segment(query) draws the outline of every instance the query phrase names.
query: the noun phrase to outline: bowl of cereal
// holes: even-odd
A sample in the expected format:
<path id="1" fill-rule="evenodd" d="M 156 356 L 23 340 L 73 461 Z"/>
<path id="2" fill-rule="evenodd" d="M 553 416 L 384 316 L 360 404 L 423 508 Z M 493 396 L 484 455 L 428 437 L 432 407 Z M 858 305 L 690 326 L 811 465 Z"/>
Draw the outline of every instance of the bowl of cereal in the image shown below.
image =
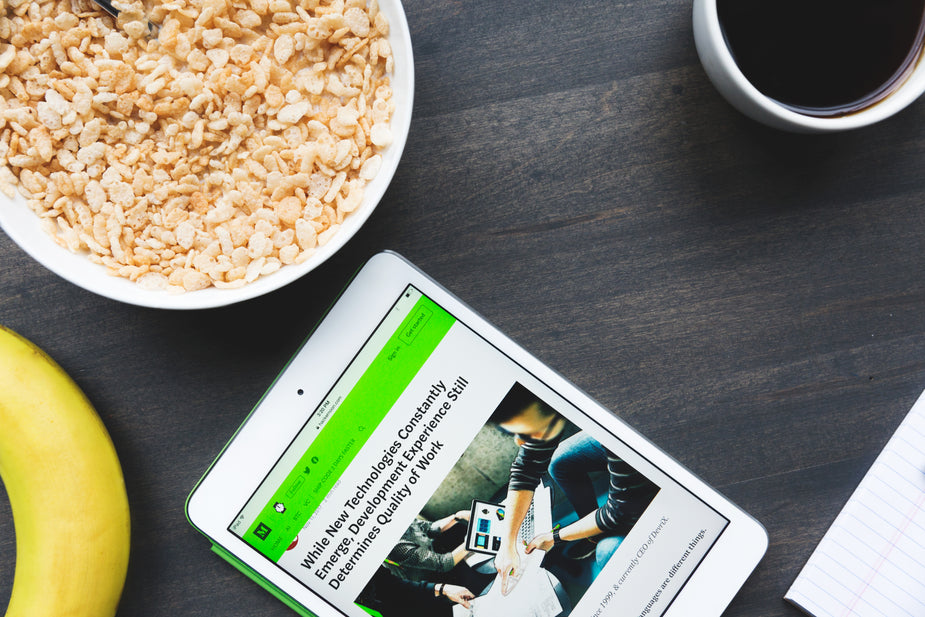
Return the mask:
<path id="1" fill-rule="evenodd" d="M 127 303 L 158 308 L 195 309 L 227 305 L 268 293 L 310 272 L 343 246 L 372 214 L 394 175 L 409 132 L 414 85 L 412 47 L 400 0 L 251 0 L 242 4 L 223 0 L 172 0 L 143 13 L 140 4 L 121 5 L 118 20 L 98 11 L 88 0 L 67 0 L 39 5 L 21 0 L 6 0 L 0 20 L 0 227 L 30 256 L 65 279 L 95 293 Z M 160 26 L 150 35 L 146 18 Z"/>

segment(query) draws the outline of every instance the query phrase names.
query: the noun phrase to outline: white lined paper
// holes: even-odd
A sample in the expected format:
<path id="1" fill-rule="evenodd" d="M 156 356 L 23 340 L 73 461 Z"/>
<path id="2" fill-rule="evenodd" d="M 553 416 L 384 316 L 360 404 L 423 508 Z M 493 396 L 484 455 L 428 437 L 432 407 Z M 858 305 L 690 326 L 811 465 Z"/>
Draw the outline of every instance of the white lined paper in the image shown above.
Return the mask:
<path id="1" fill-rule="evenodd" d="M 814 617 L 925 617 L 925 393 L 922 393 L 826 533 L 784 597 Z"/>

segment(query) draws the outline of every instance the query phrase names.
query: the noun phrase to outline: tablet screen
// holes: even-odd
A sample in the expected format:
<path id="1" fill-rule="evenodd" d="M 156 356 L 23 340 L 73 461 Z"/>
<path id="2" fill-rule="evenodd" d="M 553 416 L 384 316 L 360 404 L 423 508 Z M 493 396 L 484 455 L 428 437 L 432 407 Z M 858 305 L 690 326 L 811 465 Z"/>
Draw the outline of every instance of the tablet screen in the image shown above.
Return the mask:
<path id="1" fill-rule="evenodd" d="M 625 615 L 631 617 L 662 616 L 727 526 L 729 521 L 642 456 L 506 354 L 411 285 L 396 300 L 369 338 L 231 523 L 228 530 L 321 598 L 351 615 L 370 608 L 385 616 L 409 614 L 409 610 L 450 610 L 450 603 L 433 592 L 464 589 L 473 597 L 469 608 L 453 605 L 453 615 Z M 474 501 L 506 505 L 508 523 L 517 518 L 518 541 L 505 540 L 500 550 L 517 551 L 516 586 L 504 596 L 499 591 L 491 555 L 475 559 L 465 546 Z M 531 541 L 550 538 L 554 528 L 564 541 L 525 553 Z M 550 487 L 546 500 L 536 499 L 537 487 Z M 527 508 L 511 505 L 526 495 Z"/>
<path id="2" fill-rule="evenodd" d="M 497 554 L 503 540 L 502 536 L 504 521 L 505 509 L 503 504 L 490 503 L 475 499 L 472 503 L 468 519 L 465 546 L 469 551 L 492 555 Z"/>

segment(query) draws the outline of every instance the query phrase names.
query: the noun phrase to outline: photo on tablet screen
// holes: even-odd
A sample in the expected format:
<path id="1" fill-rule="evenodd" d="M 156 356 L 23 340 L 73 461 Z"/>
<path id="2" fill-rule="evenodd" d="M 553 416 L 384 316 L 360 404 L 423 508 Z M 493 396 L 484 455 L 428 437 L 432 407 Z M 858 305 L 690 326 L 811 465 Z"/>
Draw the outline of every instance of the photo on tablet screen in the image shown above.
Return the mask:
<path id="1" fill-rule="evenodd" d="M 523 386 L 516 382 L 417 516 L 413 520 L 356 601 L 386 617 L 409 614 L 409 602 L 414 603 L 414 614 L 451 615 L 450 602 L 462 605 L 455 612 L 465 616 L 471 607 L 490 603 L 510 614 L 569 615 L 658 492 L 658 487 Z M 495 558 L 509 547 L 506 531 L 515 527 L 516 570 L 506 594 L 501 594 Z M 569 529 L 572 524 L 577 529 L 574 540 L 549 544 L 551 531 Z M 514 506 L 518 492 L 524 493 L 528 507 L 519 513 Z"/>
<path id="2" fill-rule="evenodd" d="M 289 576 L 344 614 L 490 616 L 581 616 L 657 617 L 665 612 L 728 525 L 728 520 L 486 339 L 413 286 L 406 288 L 227 529 Z"/>

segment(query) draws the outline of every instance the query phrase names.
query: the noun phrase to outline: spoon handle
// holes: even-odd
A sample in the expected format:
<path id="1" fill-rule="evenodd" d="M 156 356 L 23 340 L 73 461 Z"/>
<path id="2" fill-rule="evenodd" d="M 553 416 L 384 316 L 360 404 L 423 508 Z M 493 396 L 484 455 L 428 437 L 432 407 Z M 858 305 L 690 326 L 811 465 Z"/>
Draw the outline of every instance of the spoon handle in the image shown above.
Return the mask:
<path id="1" fill-rule="evenodd" d="M 96 4 L 115 19 L 119 18 L 120 11 L 114 6 L 110 0 L 93 0 Z M 158 34 L 159 25 L 149 20 L 146 20 L 148 28 L 149 34 L 151 37 L 156 38 Z"/>
<path id="2" fill-rule="evenodd" d="M 118 18 L 120 12 L 112 4 L 109 0 L 94 0 L 95 3 L 101 8 L 114 18 Z"/>

